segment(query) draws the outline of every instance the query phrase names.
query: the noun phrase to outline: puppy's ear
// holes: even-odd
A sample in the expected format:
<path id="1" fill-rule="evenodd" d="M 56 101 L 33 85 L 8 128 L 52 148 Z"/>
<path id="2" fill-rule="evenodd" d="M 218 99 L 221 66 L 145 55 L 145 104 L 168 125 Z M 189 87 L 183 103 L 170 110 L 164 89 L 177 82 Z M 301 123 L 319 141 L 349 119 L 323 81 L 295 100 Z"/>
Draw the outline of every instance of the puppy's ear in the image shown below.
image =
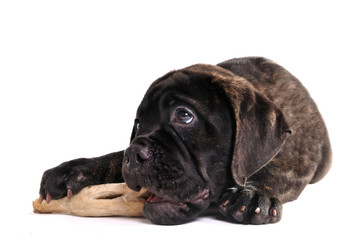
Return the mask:
<path id="1" fill-rule="evenodd" d="M 236 125 L 235 143 L 232 164 L 232 175 L 237 184 L 244 185 L 247 179 L 270 161 L 280 150 L 287 136 L 287 133 L 292 133 L 287 124 L 283 114 L 271 101 L 262 94 L 252 89 L 242 89 L 240 97 L 236 97 L 236 101 L 241 101 L 237 103 L 233 100 L 232 104 L 235 111 Z"/>

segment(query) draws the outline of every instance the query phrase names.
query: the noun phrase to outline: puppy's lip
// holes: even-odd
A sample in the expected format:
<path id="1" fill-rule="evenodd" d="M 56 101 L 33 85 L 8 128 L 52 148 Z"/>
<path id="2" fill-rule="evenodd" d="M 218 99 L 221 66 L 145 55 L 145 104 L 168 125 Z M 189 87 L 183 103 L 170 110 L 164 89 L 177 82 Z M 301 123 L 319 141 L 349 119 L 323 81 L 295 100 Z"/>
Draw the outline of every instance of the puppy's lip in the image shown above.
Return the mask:
<path id="1" fill-rule="evenodd" d="M 186 204 L 184 203 L 180 203 L 171 201 L 164 198 L 158 196 L 154 194 L 151 194 L 147 200 L 148 203 L 153 203 L 151 204 L 158 203 L 167 203 L 169 204 L 182 206 Z"/>
<path id="2" fill-rule="evenodd" d="M 205 189 L 194 198 L 190 199 L 185 199 L 185 200 L 181 202 L 177 202 L 164 198 L 153 193 L 151 193 L 151 194 L 147 200 L 147 202 L 152 203 L 169 203 L 175 205 L 184 205 L 187 203 L 196 204 L 204 201 L 208 199 L 209 197 L 209 190 L 207 189 Z"/>
<path id="3" fill-rule="evenodd" d="M 167 201 L 167 200 L 158 196 L 154 194 L 151 194 L 147 200 L 149 202 L 163 202 Z"/>

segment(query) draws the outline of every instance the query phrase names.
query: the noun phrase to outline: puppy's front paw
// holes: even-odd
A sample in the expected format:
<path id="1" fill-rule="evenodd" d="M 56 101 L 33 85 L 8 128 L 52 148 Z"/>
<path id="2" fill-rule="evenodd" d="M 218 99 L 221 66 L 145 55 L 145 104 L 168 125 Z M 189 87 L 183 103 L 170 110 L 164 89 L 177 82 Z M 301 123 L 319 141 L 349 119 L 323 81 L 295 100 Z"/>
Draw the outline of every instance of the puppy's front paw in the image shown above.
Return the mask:
<path id="1" fill-rule="evenodd" d="M 48 170 L 44 172 L 41 182 L 40 187 L 40 195 L 39 200 L 41 203 L 44 199 L 49 203 L 53 199 L 59 199 L 65 196 L 71 198 L 73 194 L 77 194 L 83 187 L 97 183 L 96 180 L 90 173 L 92 169 L 91 166 L 88 166 L 90 161 L 86 159 L 76 159 L 62 164 L 54 168 Z"/>
<path id="2" fill-rule="evenodd" d="M 275 223 L 281 220 L 282 210 L 282 203 L 276 198 L 271 196 L 267 192 L 258 190 L 254 188 L 250 187 L 235 187 L 227 190 L 223 195 L 219 203 L 219 210 L 221 214 L 230 219 L 237 222 L 247 224 L 260 224 Z"/>

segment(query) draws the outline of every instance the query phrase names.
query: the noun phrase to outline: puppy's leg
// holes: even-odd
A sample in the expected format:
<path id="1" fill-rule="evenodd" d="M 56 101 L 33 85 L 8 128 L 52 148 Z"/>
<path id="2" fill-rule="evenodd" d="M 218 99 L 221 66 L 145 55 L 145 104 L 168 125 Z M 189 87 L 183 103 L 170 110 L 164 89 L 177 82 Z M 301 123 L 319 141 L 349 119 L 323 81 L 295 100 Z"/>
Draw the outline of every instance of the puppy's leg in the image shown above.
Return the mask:
<path id="1" fill-rule="evenodd" d="M 40 202 L 44 199 L 49 202 L 53 199 L 59 199 L 65 196 L 71 198 L 73 194 L 77 194 L 80 190 L 86 186 L 107 183 L 115 183 L 124 182 L 122 175 L 122 169 L 123 151 L 120 151 L 96 158 L 87 159 L 83 158 L 65 162 L 58 166 L 44 172 L 40 186 Z"/>

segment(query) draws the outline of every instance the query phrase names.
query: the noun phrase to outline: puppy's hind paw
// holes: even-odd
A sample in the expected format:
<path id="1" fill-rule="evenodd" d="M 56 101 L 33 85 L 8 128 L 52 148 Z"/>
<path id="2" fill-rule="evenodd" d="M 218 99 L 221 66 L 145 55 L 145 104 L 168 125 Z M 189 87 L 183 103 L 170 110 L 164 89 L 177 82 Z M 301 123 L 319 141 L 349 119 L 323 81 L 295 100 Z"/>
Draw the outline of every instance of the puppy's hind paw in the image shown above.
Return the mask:
<path id="1" fill-rule="evenodd" d="M 233 188 L 226 191 L 221 198 L 219 204 L 219 209 L 220 213 L 229 219 L 233 221 L 245 224 L 262 224 L 275 223 L 281 220 L 282 212 L 282 204 L 278 199 L 271 196 L 267 192 L 260 191 L 253 189 L 247 189 L 240 187 L 236 187 L 238 188 Z"/>

